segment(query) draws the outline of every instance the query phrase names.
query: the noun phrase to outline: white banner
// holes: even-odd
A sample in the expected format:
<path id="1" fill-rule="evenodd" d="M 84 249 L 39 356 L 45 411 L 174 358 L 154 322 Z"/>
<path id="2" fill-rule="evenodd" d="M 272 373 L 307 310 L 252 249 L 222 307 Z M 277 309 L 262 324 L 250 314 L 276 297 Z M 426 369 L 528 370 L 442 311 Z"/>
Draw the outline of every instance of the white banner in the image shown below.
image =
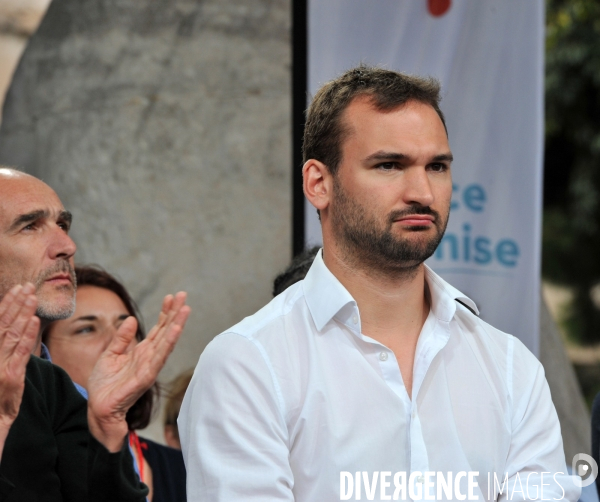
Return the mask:
<path id="1" fill-rule="evenodd" d="M 518 337 L 537 355 L 539 350 L 540 247 L 542 198 L 544 5 L 543 0 L 512 1 L 483 0 L 308 0 L 308 77 L 311 96 L 322 84 L 361 62 L 415 74 L 436 77 L 442 82 L 442 109 L 446 116 L 451 147 L 455 159 L 453 166 L 454 191 L 450 221 L 444 239 L 428 264 L 449 282 L 473 299 L 479 306 L 482 318 L 496 327 Z M 321 230 L 314 208 L 306 201 L 306 241 L 308 245 L 321 243 Z"/>

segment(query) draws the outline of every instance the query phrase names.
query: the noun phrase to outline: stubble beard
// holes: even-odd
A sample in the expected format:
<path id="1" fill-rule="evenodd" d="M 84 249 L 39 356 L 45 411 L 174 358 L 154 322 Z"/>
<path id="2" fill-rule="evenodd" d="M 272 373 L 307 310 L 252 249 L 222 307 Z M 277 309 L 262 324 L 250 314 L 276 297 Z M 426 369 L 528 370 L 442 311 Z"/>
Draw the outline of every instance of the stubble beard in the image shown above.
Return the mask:
<path id="1" fill-rule="evenodd" d="M 389 214 L 385 223 L 385 228 L 381 229 L 381 222 L 368 212 L 365 207 L 350 198 L 344 190 L 338 180 L 334 180 L 333 189 L 334 200 L 331 209 L 333 232 L 346 260 L 354 267 L 362 268 L 373 274 L 382 274 L 388 277 L 409 278 L 416 274 L 420 265 L 434 253 L 442 239 L 448 222 L 449 212 L 443 217 L 436 211 L 427 206 L 415 205 L 403 210 L 394 211 Z M 417 239 L 396 237 L 392 232 L 393 223 L 400 218 L 415 214 L 426 214 L 434 217 L 435 235 L 427 238 L 426 234 L 431 227 L 413 227 L 408 230 L 412 233 L 421 233 L 423 238 Z"/>
<path id="2" fill-rule="evenodd" d="M 35 314 L 42 320 L 49 322 L 68 318 L 73 315 L 75 308 L 76 276 L 73 268 L 68 261 L 59 261 L 56 265 L 42 272 L 35 281 L 36 293 L 38 297 L 38 306 Z M 72 285 L 56 286 L 53 298 L 46 298 L 42 290 L 45 281 L 57 273 L 67 273 L 71 276 Z M 54 297 L 59 293 L 61 298 L 57 299 Z"/>

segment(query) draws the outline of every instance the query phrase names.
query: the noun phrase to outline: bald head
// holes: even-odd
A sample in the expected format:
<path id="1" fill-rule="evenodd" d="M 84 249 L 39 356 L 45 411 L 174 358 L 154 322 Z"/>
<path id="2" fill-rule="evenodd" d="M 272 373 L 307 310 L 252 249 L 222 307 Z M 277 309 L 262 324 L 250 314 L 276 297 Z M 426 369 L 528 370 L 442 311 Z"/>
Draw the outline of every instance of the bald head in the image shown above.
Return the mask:
<path id="1" fill-rule="evenodd" d="M 13 285 L 31 282 L 35 285 L 38 298 L 38 315 L 41 319 L 52 320 L 69 317 L 74 309 L 75 277 L 73 270 L 73 258 L 76 248 L 68 233 L 71 222 L 71 215 L 64 208 L 56 193 L 47 185 L 37 178 L 11 168 L 0 167 L 0 299 Z"/>
<path id="2" fill-rule="evenodd" d="M 14 200 L 25 196 L 32 191 L 36 191 L 40 193 L 46 192 L 54 195 L 58 201 L 58 196 L 47 184 L 35 177 L 13 168 L 0 166 L 0 207 L 3 211 L 8 210 L 6 207 L 14 203 Z M 0 212 L 0 217 L 3 215 Z"/>
<path id="3" fill-rule="evenodd" d="M 0 177 L 4 176 L 8 178 L 10 177 L 14 177 L 26 174 L 14 168 L 7 167 L 3 166 L 0 166 Z"/>
<path id="4" fill-rule="evenodd" d="M 0 183 L 7 182 L 14 180 L 23 180 L 28 179 L 45 185 L 46 184 L 37 178 L 17 169 L 10 167 L 0 166 Z"/>

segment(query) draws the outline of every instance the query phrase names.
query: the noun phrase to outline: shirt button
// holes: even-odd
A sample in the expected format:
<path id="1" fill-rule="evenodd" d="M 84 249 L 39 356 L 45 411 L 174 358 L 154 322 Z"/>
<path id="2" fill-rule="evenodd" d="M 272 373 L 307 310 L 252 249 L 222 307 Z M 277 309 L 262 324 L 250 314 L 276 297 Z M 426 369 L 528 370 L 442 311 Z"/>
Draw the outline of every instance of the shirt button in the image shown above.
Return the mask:
<path id="1" fill-rule="evenodd" d="M 419 483 L 421 483 L 421 485 L 424 481 L 424 477 L 422 476 L 421 476 L 417 477 L 418 484 Z"/>
<path id="2" fill-rule="evenodd" d="M 379 355 L 380 360 L 382 361 L 386 361 L 388 358 L 388 354 L 385 352 L 381 352 Z"/>
<path id="3" fill-rule="evenodd" d="M 355 314 L 352 318 L 352 322 L 355 324 L 359 323 L 358 322 L 358 318 Z"/>

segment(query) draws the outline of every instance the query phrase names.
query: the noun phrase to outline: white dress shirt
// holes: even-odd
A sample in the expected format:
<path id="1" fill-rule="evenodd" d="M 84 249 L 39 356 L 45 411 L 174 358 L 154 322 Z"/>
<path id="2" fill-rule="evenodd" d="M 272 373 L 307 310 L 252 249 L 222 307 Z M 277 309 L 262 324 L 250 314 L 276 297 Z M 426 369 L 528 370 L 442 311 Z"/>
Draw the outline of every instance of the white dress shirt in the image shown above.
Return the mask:
<path id="1" fill-rule="evenodd" d="M 360 313 L 352 296 L 326 267 L 319 252 L 306 278 L 271 301 L 267 306 L 215 338 L 203 352 L 182 405 L 178 423 L 187 471 L 188 501 L 216 502 L 273 501 L 324 502 L 340 500 L 344 471 L 356 482 L 350 500 L 393 500 L 395 473 L 453 473 L 477 471 L 475 494 L 482 500 L 577 500 L 580 492 L 566 470 L 560 427 L 541 365 L 519 340 L 486 324 L 455 299 L 477 310 L 474 303 L 426 267 L 426 278 L 431 298 L 431 309 L 420 334 L 414 360 L 412 401 L 407 392 L 393 351 L 361 333 Z M 371 493 L 375 472 L 389 484 Z M 501 485 L 508 475 L 502 495 L 494 481 L 494 472 Z M 461 478 L 459 495 L 466 492 L 466 477 Z M 357 476 L 361 481 L 362 499 L 357 499 Z"/>

